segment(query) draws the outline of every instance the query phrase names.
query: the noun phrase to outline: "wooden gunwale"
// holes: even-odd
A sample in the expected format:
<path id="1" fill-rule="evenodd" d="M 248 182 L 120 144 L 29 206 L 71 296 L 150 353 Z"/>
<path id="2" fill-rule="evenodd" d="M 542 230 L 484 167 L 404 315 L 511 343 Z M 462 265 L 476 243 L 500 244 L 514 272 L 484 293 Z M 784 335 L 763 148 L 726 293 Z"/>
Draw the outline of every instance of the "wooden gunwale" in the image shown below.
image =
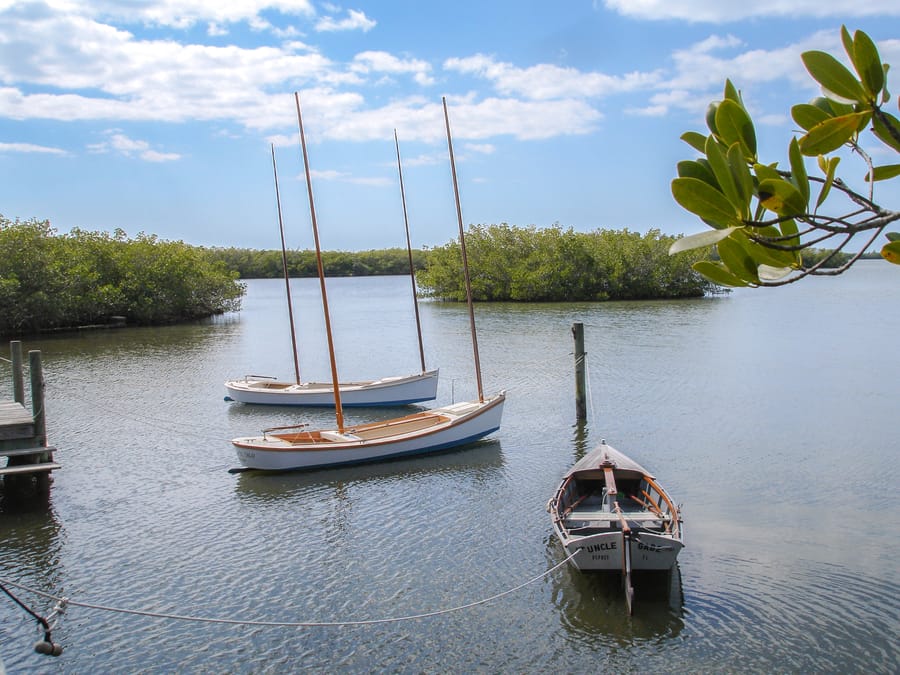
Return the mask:
<path id="1" fill-rule="evenodd" d="M 670 531 L 673 536 L 679 536 L 679 512 L 676 506 L 671 500 L 665 490 L 650 477 L 645 475 L 646 482 L 657 491 L 665 502 L 671 515 L 671 519 L 667 522 L 665 530 Z"/>

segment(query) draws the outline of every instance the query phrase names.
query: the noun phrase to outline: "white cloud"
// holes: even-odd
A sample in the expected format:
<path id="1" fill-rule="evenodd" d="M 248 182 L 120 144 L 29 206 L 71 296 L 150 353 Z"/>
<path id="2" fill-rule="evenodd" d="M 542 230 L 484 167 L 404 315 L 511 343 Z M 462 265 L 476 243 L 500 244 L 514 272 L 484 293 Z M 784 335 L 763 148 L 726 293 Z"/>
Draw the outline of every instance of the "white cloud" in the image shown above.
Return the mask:
<path id="1" fill-rule="evenodd" d="M 116 131 L 109 131 L 107 140 L 100 143 L 90 145 L 88 149 L 96 153 L 104 153 L 113 152 L 128 157 L 136 156 L 146 161 L 153 162 L 161 162 L 178 160 L 182 157 L 176 153 L 164 153 L 153 149 L 147 141 L 136 140 Z"/>
<path id="2" fill-rule="evenodd" d="M 612 76 L 597 72 L 585 72 L 570 68 L 565 68 L 549 64 L 540 64 L 526 68 L 520 68 L 508 63 L 500 62 L 487 55 L 479 54 L 470 57 L 446 59 L 443 67 L 449 70 L 477 76 L 492 82 L 500 94 L 517 95 L 536 100 L 545 100 L 570 97 L 579 98 L 593 98 L 650 88 L 660 80 L 660 73 L 630 73 L 623 76 Z"/>
<path id="3" fill-rule="evenodd" d="M 713 35 L 671 55 L 673 72 L 661 81 L 646 107 L 633 109 L 637 114 L 661 116 L 676 108 L 700 114 L 710 101 L 721 98 L 726 79 L 730 79 L 737 88 L 745 93 L 758 93 L 761 89 L 777 85 L 779 89 L 792 91 L 796 102 L 818 95 L 818 88 L 802 64 L 801 55 L 804 51 L 819 50 L 831 53 L 843 61 L 847 61 L 839 36 L 834 30 L 815 33 L 797 42 L 773 49 L 748 49 L 742 41 L 730 35 L 723 36 Z M 900 39 L 878 42 L 879 51 L 884 62 L 895 62 L 900 55 Z M 754 96 L 744 97 L 752 112 Z M 890 74 L 892 79 L 897 78 L 893 70 Z M 770 123 L 777 118 L 768 117 Z"/>
<path id="4" fill-rule="evenodd" d="M 434 152 L 436 153 L 421 154 L 411 158 L 403 158 L 403 166 L 408 167 L 431 166 L 445 163 L 447 160 L 446 152 Z"/>
<path id="5" fill-rule="evenodd" d="M 578 135 L 592 132 L 601 117 L 601 113 L 584 101 L 573 99 L 566 99 L 555 101 L 524 101 L 506 98 L 486 98 L 479 101 L 471 100 L 460 103 L 449 101 L 451 120 L 454 138 L 477 140 L 509 135 L 519 139 L 545 139 L 560 135 Z"/>
<path id="6" fill-rule="evenodd" d="M 871 16 L 900 16 L 900 4 L 895 0 L 869 0 L 849 3 L 844 0 L 757 0 L 753 2 L 742 2 L 714 0 L 631 0 L 603 0 L 603 6 L 624 15 L 646 20 L 664 20 L 677 19 L 692 22 L 732 22 L 755 17 L 777 18 L 832 17 L 840 19 Z"/>
<path id="7" fill-rule="evenodd" d="M 212 37 L 222 37 L 228 35 L 229 33 L 228 29 L 218 23 L 214 22 L 209 22 L 207 30 L 207 34 Z"/>
<path id="8" fill-rule="evenodd" d="M 247 127 L 277 126 L 292 114 L 290 106 L 272 106 L 272 92 L 284 93 L 286 84 L 338 84 L 344 79 L 356 80 L 358 75 L 341 73 L 329 60 L 297 41 L 282 47 L 239 48 L 177 43 L 173 40 L 140 40 L 127 31 L 74 14 L 42 14 L 24 22 L 13 12 L 0 12 L 0 68 L 0 101 L 0 115 L 16 119 L 38 118 L 70 121 L 88 119 L 178 121 L 189 120 L 235 120 Z"/>
<path id="9" fill-rule="evenodd" d="M 349 9 L 347 18 L 341 19 L 336 19 L 330 16 L 323 17 L 315 24 L 315 30 L 322 32 L 334 32 L 360 30 L 367 32 L 376 26 L 376 21 L 368 18 L 364 12 Z"/>
<path id="10" fill-rule="evenodd" d="M 31 153 L 50 154 L 65 155 L 69 153 L 62 149 L 26 143 L 10 143 L 0 142 L 0 153 Z"/>
<path id="11" fill-rule="evenodd" d="M 464 146 L 465 151 L 481 154 L 493 154 L 497 148 L 492 144 L 479 144 L 469 143 Z"/>
<path id="12" fill-rule="evenodd" d="M 265 11 L 276 11 L 288 16 L 311 17 L 316 13 L 309 0 L 133 0 L 127 3 L 113 0 L 48 0 L 47 4 L 59 11 L 116 20 L 125 23 L 165 26 L 182 29 L 188 28 L 200 22 L 219 25 L 246 22 L 256 29 L 266 29 L 272 27 L 260 14 Z"/>
<path id="13" fill-rule="evenodd" d="M 337 170 L 322 170 L 310 169 L 310 176 L 313 178 L 331 181 L 337 180 L 341 180 L 347 177 L 346 173 L 335 171 Z M 300 178 L 305 180 L 305 177 L 301 173 Z"/>
<path id="14" fill-rule="evenodd" d="M 431 75 L 431 66 L 428 62 L 417 59 L 401 59 L 387 52 L 381 51 L 364 51 L 355 56 L 350 66 L 350 71 L 363 74 L 376 73 L 399 74 L 411 74 L 417 83 L 423 85 L 432 85 L 434 81 Z"/>
<path id="15" fill-rule="evenodd" d="M 362 177 L 335 170 L 321 170 L 311 169 L 310 174 L 313 179 L 377 187 L 382 187 L 395 184 L 395 181 L 386 177 Z M 301 174 L 297 179 L 305 181 L 305 177 Z"/>

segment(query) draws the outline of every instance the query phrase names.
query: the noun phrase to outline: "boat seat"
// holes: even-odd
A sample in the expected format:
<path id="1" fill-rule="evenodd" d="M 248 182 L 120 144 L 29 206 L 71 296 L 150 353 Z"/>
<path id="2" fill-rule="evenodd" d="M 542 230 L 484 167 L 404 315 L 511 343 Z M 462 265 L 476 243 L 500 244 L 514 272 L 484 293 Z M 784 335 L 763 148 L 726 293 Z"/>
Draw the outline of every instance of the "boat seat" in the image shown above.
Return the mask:
<path id="1" fill-rule="evenodd" d="M 614 512 L 576 507 L 567 517 L 567 521 L 588 521 L 611 522 L 619 520 L 619 515 Z M 624 511 L 623 514 L 626 520 L 633 522 L 647 522 L 668 520 L 668 516 L 661 517 L 649 511 L 642 511 L 632 512 Z"/>
<path id="2" fill-rule="evenodd" d="M 319 436 L 324 440 L 335 442 L 349 442 L 362 440 L 359 437 L 351 434 L 344 434 L 334 431 L 322 431 Z"/>

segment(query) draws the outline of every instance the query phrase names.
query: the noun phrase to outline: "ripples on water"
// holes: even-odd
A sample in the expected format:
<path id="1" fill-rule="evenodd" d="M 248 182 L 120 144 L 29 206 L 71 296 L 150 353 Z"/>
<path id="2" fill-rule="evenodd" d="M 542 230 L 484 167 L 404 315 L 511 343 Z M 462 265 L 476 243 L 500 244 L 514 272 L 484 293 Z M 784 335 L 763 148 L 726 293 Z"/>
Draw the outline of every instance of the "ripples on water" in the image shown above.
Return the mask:
<path id="1" fill-rule="evenodd" d="M 64 468 L 56 474 L 49 507 L 0 512 L 0 576 L 79 601 L 182 615 L 280 622 L 364 621 L 434 612 L 479 601 L 537 577 L 564 559 L 544 508 L 565 469 L 602 438 L 646 465 L 685 508 L 687 544 L 675 575 L 638 579 L 635 616 L 627 616 L 619 580 L 560 567 L 536 582 L 484 605 L 412 620 L 372 625 L 273 627 L 178 622 L 71 607 L 54 636 L 67 650 L 55 661 L 30 651 L 39 635 L 31 618 L 0 598 L 0 654 L 9 672 L 549 672 L 899 672 L 898 503 L 894 429 L 900 365 L 892 358 L 899 294 L 869 267 L 856 276 L 774 293 L 755 291 L 697 302 L 479 306 L 478 322 L 486 391 L 509 389 L 502 431 L 472 448 L 429 457 L 358 467 L 272 476 L 226 473 L 236 462 L 228 439 L 291 421 L 332 425 L 333 413 L 224 404 L 222 381 L 249 373 L 289 375 L 280 284 L 252 282 L 243 314 L 199 325 L 63 336 L 24 345 L 44 351 L 50 434 Z M 409 308 L 400 300 L 405 278 L 334 281 L 331 292 L 341 369 L 353 378 L 414 371 L 418 362 Z M 464 308 L 456 305 L 422 303 L 428 365 L 442 368 L 438 403 L 469 398 L 475 390 Z M 571 323 L 585 323 L 592 404 L 587 426 L 574 425 Z M 326 377 L 317 306 L 301 309 L 301 366 L 309 379 Z M 376 313 L 383 330 L 366 336 L 352 320 L 362 312 Z M 300 282 L 294 299 L 314 298 L 315 286 Z M 353 410 L 351 421 L 394 412 Z M 41 612 L 51 603 L 23 594 Z M 0 398 L 7 399 L 8 377 L 1 377 Z"/>

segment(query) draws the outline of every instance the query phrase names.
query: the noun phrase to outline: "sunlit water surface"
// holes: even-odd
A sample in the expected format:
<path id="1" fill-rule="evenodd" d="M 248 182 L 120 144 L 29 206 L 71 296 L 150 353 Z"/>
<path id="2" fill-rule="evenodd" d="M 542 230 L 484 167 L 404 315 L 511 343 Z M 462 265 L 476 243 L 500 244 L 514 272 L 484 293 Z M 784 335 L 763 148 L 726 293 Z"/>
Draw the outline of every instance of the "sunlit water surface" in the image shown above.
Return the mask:
<path id="1" fill-rule="evenodd" d="M 66 651 L 57 659 L 33 653 L 38 624 L 0 595 L 0 658 L 10 673 L 387 671 L 398 672 L 897 672 L 900 623 L 900 509 L 897 418 L 900 401 L 900 276 L 887 263 L 863 262 L 844 276 L 693 301 L 584 304 L 478 305 L 477 319 L 486 394 L 505 388 L 509 393 L 501 431 L 474 447 L 418 459 L 285 475 L 230 474 L 237 462 L 229 439 L 295 421 L 333 425 L 333 413 L 225 403 L 223 381 L 251 373 L 292 377 L 283 281 L 250 281 L 243 311 L 196 325 L 86 332 L 24 342 L 43 353 L 50 439 L 64 468 L 55 473 L 49 503 L 0 509 L 0 577 L 73 601 L 146 612 L 244 621 L 240 624 L 202 623 L 70 606 L 53 635 Z M 564 471 L 602 437 L 649 468 L 684 509 L 687 545 L 671 578 L 639 580 L 634 616 L 628 617 L 619 581 L 555 566 L 564 559 L 544 508 Z M 344 380 L 415 372 L 419 364 L 408 278 L 329 279 L 339 369 Z M 441 368 L 438 404 L 476 396 L 465 307 L 424 301 L 421 307 L 428 365 Z M 304 379 L 329 378 L 316 281 L 293 283 Z M 572 331 L 574 322 L 584 322 L 591 394 L 587 425 L 575 423 Z M 349 410 L 349 421 L 396 415 L 397 411 Z M 343 625 L 267 627 L 252 622 L 347 622 Z M 44 614 L 53 602 L 19 590 L 16 594 Z M 8 364 L 0 381 L 0 399 L 12 399 Z M 428 613 L 427 617 L 370 623 Z"/>

